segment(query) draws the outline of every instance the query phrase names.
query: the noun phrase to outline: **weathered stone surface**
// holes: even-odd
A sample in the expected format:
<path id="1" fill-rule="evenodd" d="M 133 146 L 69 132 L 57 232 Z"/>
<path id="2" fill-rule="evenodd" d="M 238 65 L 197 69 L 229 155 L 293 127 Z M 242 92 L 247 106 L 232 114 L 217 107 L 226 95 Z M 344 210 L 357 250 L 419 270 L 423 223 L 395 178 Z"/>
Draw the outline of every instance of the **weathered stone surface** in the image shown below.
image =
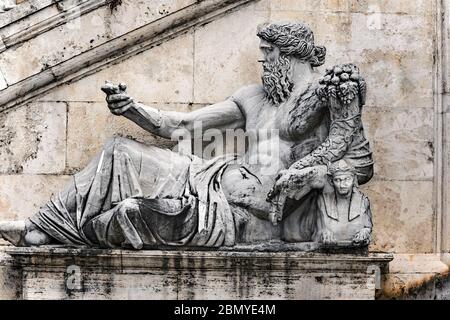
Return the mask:
<path id="1" fill-rule="evenodd" d="M 6 81 L 0 69 L 0 90 L 6 89 L 5 88 L 9 85 L 6 82 Z"/>
<path id="2" fill-rule="evenodd" d="M 403 273 L 401 274 L 388 274 L 383 280 L 383 290 L 380 299 L 393 299 L 400 300 L 404 299 L 431 300 L 435 300 L 435 294 L 436 274 L 432 273 L 421 274 L 413 273 Z M 421 288 L 421 290 L 417 289 Z"/>
<path id="3" fill-rule="evenodd" d="M 11 111 L 0 115 L 0 173 L 6 174 L 13 173 L 36 174 L 56 174 L 61 173 L 65 170 L 66 150 L 66 103 L 61 103 L 52 102 L 48 103 L 34 103 L 19 109 L 11 110 Z"/>
<path id="4" fill-rule="evenodd" d="M 387 263 L 393 258 L 384 254 L 371 254 L 367 256 L 330 255 L 307 253 L 274 253 L 153 251 L 137 252 L 115 250 L 109 251 L 77 249 L 79 250 L 50 248 L 30 249 L 16 248 L 7 251 L 14 256 L 15 265 L 22 267 L 23 298 L 29 299 L 220 299 L 375 299 L 375 274 L 368 272 L 377 266 L 383 275 L 386 271 Z M 70 281 L 76 287 L 70 287 L 65 281 L 67 273 L 71 272 L 78 268 L 72 275 L 81 281 Z"/>
<path id="5" fill-rule="evenodd" d="M 4 13 L 0 22 L 1 29 L 1 33 L 4 37 L 8 37 L 15 34 L 21 30 L 25 30 L 36 24 L 36 22 L 45 20 L 50 18 L 60 13 L 60 10 L 58 10 L 57 6 L 53 1 L 49 0 L 27 0 L 24 4 L 30 6 L 28 10 L 23 9 L 23 4 L 21 10 L 15 10 L 16 12 L 22 14 L 13 17 L 13 12 L 10 11 L 6 13 L 10 15 L 8 18 L 4 17 L 6 15 Z"/>
<path id="6" fill-rule="evenodd" d="M 123 117 L 118 117 L 111 114 L 105 101 L 92 103 L 72 102 L 69 103 L 68 125 L 67 136 L 68 141 L 67 146 L 67 164 L 69 169 L 79 169 L 85 166 L 94 155 L 101 150 L 102 145 L 112 136 L 124 136 L 148 144 L 171 149 L 175 143 L 168 140 L 159 138 L 146 131 L 135 124 L 130 124 L 130 121 Z M 164 109 L 164 110 L 181 111 L 191 111 L 200 107 L 199 105 L 179 104 L 160 104 L 153 107 Z"/>
<path id="7" fill-rule="evenodd" d="M 400 14 L 423 15 L 433 15 L 432 7 L 427 0 L 418 0 L 414 1 L 402 0 L 395 1 L 385 0 L 351 0 L 350 3 L 350 11 L 373 13 L 391 13 Z"/>
<path id="8" fill-rule="evenodd" d="M 224 98 L 239 86 L 259 81 L 260 66 L 256 63 L 257 56 L 254 46 L 247 50 L 252 42 L 257 43 L 253 23 L 243 24 L 243 21 L 264 21 L 268 15 L 265 5 L 270 7 L 270 20 L 304 20 L 315 30 L 317 44 L 325 44 L 328 49 L 326 66 L 348 61 L 355 61 L 366 75 L 369 90 L 368 105 L 364 112 L 364 121 L 368 137 L 374 150 L 376 181 L 365 187 L 371 199 L 375 225 L 375 243 L 371 249 L 413 253 L 432 251 L 435 232 L 433 228 L 433 178 L 434 144 L 432 80 L 434 24 L 432 6 L 428 0 L 409 1 L 369 0 L 315 0 L 311 1 L 274 0 L 259 2 L 259 6 L 252 9 L 253 5 L 197 29 L 195 36 L 195 48 L 192 34 L 182 41 L 178 38 L 131 59 L 133 63 L 122 62 L 76 83 L 59 88 L 41 99 L 51 101 L 90 101 L 69 105 L 68 145 L 67 160 L 70 169 L 79 169 L 100 148 L 106 138 L 114 134 L 129 136 L 142 141 L 164 145 L 137 127 L 110 115 L 107 111 L 103 95 L 98 89 L 104 80 L 127 81 L 131 95 L 150 104 L 167 108 L 165 102 L 192 102 L 213 102 L 215 97 Z M 21 212 L 17 215 L 14 208 L 0 213 L 2 219 L 25 217 L 48 199 L 49 193 L 61 188 L 48 182 L 60 178 L 39 176 L 38 187 L 23 187 L 38 176 L 2 176 L 0 201 L 6 200 Z M 66 141 L 62 138 L 49 143 L 54 145 L 38 152 L 38 158 L 26 161 L 24 173 L 59 173 L 62 157 L 57 159 L 58 166 L 51 166 L 55 156 L 66 154 L 52 151 L 63 146 Z M 125 1 L 110 18 L 111 26 L 118 34 L 141 19 L 140 15 L 148 11 L 137 12 L 136 7 L 144 1 Z M 21 167 L 27 148 L 14 148 L 13 154 L 3 154 L 0 147 L 0 170 L 10 173 Z M 28 199 L 33 196 L 43 197 L 28 208 L 23 202 L 23 195 Z M 21 66 L 27 63 L 32 46 L 27 50 L 21 51 L 22 59 Z M 92 31 L 83 32 L 83 41 L 89 43 L 91 34 L 98 34 Z M 46 115 L 42 121 L 47 121 L 53 129 L 57 121 Z M 230 27 L 234 37 L 218 37 L 212 33 L 226 34 Z M 21 136 L 28 146 L 28 129 L 23 129 Z M 95 19 L 85 25 L 91 29 L 101 20 Z M 45 50 L 45 42 L 55 37 L 48 32 L 41 48 Z M 233 38 L 247 43 L 240 47 L 234 45 Z M 25 67 L 20 71 L 23 76 L 34 71 Z M 13 65 L 8 65 L 9 76 L 14 79 Z M 188 109 L 189 104 L 179 104 L 179 110 Z M 211 63 L 209 59 L 214 53 L 219 57 Z M 80 48 L 70 49 L 70 54 L 75 54 Z M 32 21 L 24 21 L 20 25 L 31 25 Z M 24 118 L 24 112 L 18 110 L 20 119 Z M 97 123 L 102 124 L 97 128 L 88 127 Z M 164 78 L 166 71 L 175 73 Z M 91 16 L 103 19 L 97 12 Z M 220 88 L 213 91 L 211 83 Z M 446 244 L 450 246 L 450 232 Z M 239 69 L 241 63 L 246 65 L 244 69 Z M 194 71 L 181 73 L 180 69 Z M 450 209 L 450 197 L 446 198 Z M 36 55 L 29 63 L 33 65 Z M 163 77 L 163 86 L 158 80 Z M 77 135 L 83 144 L 76 141 Z M 195 56 L 195 67 L 191 59 Z M 158 10 L 156 5 L 150 9 Z M 153 70 L 159 70 L 155 76 Z"/>
<path id="9" fill-rule="evenodd" d="M 193 33 L 188 33 L 135 56 L 119 64 L 111 66 L 105 69 L 74 83 L 61 86 L 38 100 L 45 101 L 90 101 L 105 102 L 105 95 L 100 89 L 106 80 L 128 84 L 128 91 L 132 96 L 141 101 L 152 102 L 176 102 L 187 103 L 192 102 L 193 56 Z"/>
<path id="10" fill-rule="evenodd" d="M 445 280 L 448 276 L 449 266 L 441 260 L 441 255 L 437 254 L 394 254 L 394 260 L 390 263 L 389 270 L 389 274 L 385 275 L 383 281 L 381 299 L 424 299 L 428 300 L 445 299 L 446 294 L 445 289 Z"/>
<path id="11" fill-rule="evenodd" d="M 372 144 L 374 155 L 374 160 L 379 163 L 375 165 L 375 171 L 380 179 L 419 180 L 431 180 L 433 176 L 433 144 L 429 141 L 416 141 L 405 138 L 403 139 L 389 141 L 375 140 Z M 409 170 L 404 170 L 406 166 Z"/>
<path id="12" fill-rule="evenodd" d="M 404 0 L 397 1 L 383 0 L 314 0 L 305 2 L 293 0 L 278 0 L 276 1 L 271 1 L 271 9 L 274 11 L 311 11 L 316 13 L 319 12 L 352 12 L 375 13 L 386 13 L 409 14 L 432 14 L 430 3 L 425 0 L 412 1 Z"/>
<path id="13" fill-rule="evenodd" d="M 70 178 L 69 176 L 57 175 L 0 175 L 0 210 L 2 220 L 12 220 L 25 219 L 37 212 L 39 208 L 47 202 L 50 197 L 56 190 L 60 190 Z"/>
<path id="14" fill-rule="evenodd" d="M 258 62 L 260 57 L 258 52 L 259 40 L 256 34 L 256 26 L 269 21 L 269 15 L 259 3 L 250 5 L 201 27 L 196 28 L 195 35 L 194 103 L 210 103 L 222 100 L 242 86 L 260 82 L 261 66 Z"/>
<path id="15" fill-rule="evenodd" d="M 395 87 L 398 82 L 415 83 L 413 78 L 405 80 L 399 76 L 410 77 L 416 74 L 414 69 L 418 62 L 424 67 L 420 70 L 428 70 L 428 52 L 417 49 L 429 28 L 428 17 L 421 17 L 424 27 L 418 33 L 410 30 L 411 17 L 383 2 L 378 12 L 390 12 L 382 17 L 383 24 L 381 29 L 368 23 L 368 18 L 362 12 L 374 3 L 365 2 L 360 4 L 339 2 L 322 2 L 313 4 L 314 8 L 321 8 L 317 13 L 301 11 L 312 4 L 294 4 L 282 2 L 260 2 L 246 7 L 197 29 L 194 36 L 190 34 L 163 44 L 135 57 L 67 86 L 64 86 L 40 99 L 58 101 L 98 101 L 100 105 L 88 104 L 70 105 L 69 117 L 67 162 L 70 169 L 79 169 L 96 153 L 109 135 L 120 134 L 150 143 L 156 142 L 153 137 L 133 125 L 127 125 L 125 120 L 111 116 L 104 106 L 104 96 L 98 89 L 105 79 L 127 82 L 131 95 L 147 102 L 192 102 L 192 78 L 195 86 L 195 101 L 210 102 L 224 98 L 241 85 L 259 81 L 260 67 L 257 62 L 258 54 L 255 48 L 258 43 L 254 26 L 269 19 L 267 5 L 272 6 L 270 20 L 305 20 L 316 32 L 316 43 L 329 46 L 327 65 L 344 60 L 359 62 L 365 74 L 375 75 L 367 78 L 369 85 L 369 104 L 387 108 L 409 106 L 414 101 L 413 107 L 429 107 L 430 95 L 414 95 L 419 91 L 407 86 L 403 88 Z M 365 110 L 366 125 L 375 151 L 377 177 L 384 179 L 430 179 L 432 175 L 432 154 L 431 137 L 428 125 L 432 120 L 429 113 L 421 110 L 401 111 L 394 113 L 373 112 L 368 106 Z M 393 128 L 399 131 L 386 145 L 382 143 L 387 137 L 381 133 Z M 407 121 L 415 129 L 405 132 L 401 130 L 403 121 Z M 418 121 L 422 116 L 427 120 L 422 130 Z M 385 127 L 392 119 L 399 119 L 397 125 Z M 217 76 L 217 69 L 233 74 Z M 166 70 L 176 70 L 174 75 L 167 75 Z M 213 61 L 209 60 L 212 53 L 219 57 Z M 408 96 L 398 95 L 400 91 L 408 91 Z M 406 162 L 409 170 L 400 170 Z M 181 98 L 176 94 L 177 90 L 183 93 Z M 222 45 L 212 46 L 219 40 Z M 173 88 L 180 84 L 181 91 Z M 191 57 L 195 55 L 195 67 Z M 412 4 L 406 11 L 414 9 Z M 94 129 L 96 123 L 103 123 Z M 396 43 L 401 43 L 400 48 L 396 47 Z M 87 112 L 92 107 L 93 113 Z M 405 46 L 412 43 L 413 47 Z M 157 81 L 162 79 L 164 84 Z"/>
<path id="16" fill-rule="evenodd" d="M 389 274 L 427 274 L 431 273 L 440 274 L 446 274 L 449 270 L 449 266 L 442 261 L 441 260 L 441 256 L 438 254 L 395 254 L 392 262 L 389 267 Z"/>
<path id="17" fill-rule="evenodd" d="M 327 46 L 327 58 L 325 66 L 329 66 L 338 63 L 352 62 L 359 66 L 363 75 L 370 75 L 367 79 L 368 89 L 367 106 L 408 108 L 415 107 L 425 107 L 432 108 L 433 104 L 432 84 L 433 70 L 433 42 L 429 35 L 433 33 L 433 25 L 434 21 L 432 16 L 419 16 L 384 14 L 379 17 L 379 21 L 374 26 L 368 16 L 363 14 L 347 12 L 338 13 L 291 11 L 273 11 L 270 19 L 276 21 L 295 20 L 306 21 L 315 31 L 316 42 Z M 422 26 L 419 29 L 415 27 L 418 23 Z"/>
<path id="18" fill-rule="evenodd" d="M 20 273 L 15 269 L 11 268 L 11 257 L 4 252 L 4 246 L 0 245 L 0 300 L 11 300 L 20 298 L 21 294 L 21 280 Z"/>
<path id="19" fill-rule="evenodd" d="M 132 1 L 126 0 L 112 12 L 108 6 L 104 6 L 47 32 L 46 33 L 28 41 L 21 46 L 4 52 L 0 54 L 0 65 L 9 84 L 13 84 L 42 70 L 55 65 L 67 59 L 124 34 L 143 25 L 147 24 L 195 2 L 191 0 L 174 0 L 163 3 L 156 1 L 147 2 L 141 1 Z"/>
<path id="20" fill-rule="evenodd" d="M 384 251 L 400 253 L 430 253 L 433 249 L 433 231 L 432 227 L 433 219 L 433 212 L 432 191 L 433 185 L 432 181 L 379 181 L 375 180 L 366 185 L 362 188 L 367 196 L 371 199 L 371 204 L 373 215 L 374 230 L 373 231 L 373 243 L 370 248 L 375 251 Z"/>
<path id="21" fill-rule="evenodd" d="M 0 26 L 3 27 L 13 23 L 24 18 L 29 15 L 35 13 L 35 12 L 52 5 L 54 1 L 50 0 L 28 0 L 22 4 L 20 8 L 16 8 L 12 10 L 7 11 L 2 14 L 2 19 L 0 22 Z"/>
<path id="22" fill-rule="evenodd" d="M 374 151 L 375 167 L 376 176 L 381 179 L 412 180 L 417 180 L 432 179 L 434 174 L 434 135 L 433 128 L 434 114 L 431 108 L 413 108 L 407 109 L 385 108 L 375 108 L 368 106 L 363 110 L 363 118 L 368 138 Z"/>
<path id="23" fill-rule="evenodd" d="M 449 193 L 450 187 L 450 147 L 450 113 L 445 114 L 446 127 L 446 149 L 444 149 L 445 154 L 447 158 L 447 163 L 443 165 L 447 165 L 447 181 L 443 181 L 443 188 L 446 188 L 447 191 L 446 196 L 446 200 L 447 210 L 443 212 L 446 213 L 446 218 L 445 222 L 444 229 L 447 233 L 446 238 L 446 246 L 445 251 L 450 253 L 450 217 L 449 213 L 450 207 L 450 191 Z M 447 260 L 450 266 L 450 254 Z"/>

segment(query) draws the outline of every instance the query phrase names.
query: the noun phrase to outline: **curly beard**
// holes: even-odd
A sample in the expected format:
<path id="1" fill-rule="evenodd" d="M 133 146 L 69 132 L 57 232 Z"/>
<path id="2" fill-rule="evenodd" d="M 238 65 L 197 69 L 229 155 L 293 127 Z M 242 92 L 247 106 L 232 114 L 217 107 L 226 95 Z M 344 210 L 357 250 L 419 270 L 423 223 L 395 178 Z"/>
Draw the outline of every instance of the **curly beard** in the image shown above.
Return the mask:
<path id="1" fill-rule="evenodd" d="M 276 105 L 278 105 L 287 100 L 292 92 L 293 87 L 293 83 L 289 76 L 289 72 L 291 68 L 290 58 L 281 55 L 275 63 L 263 62 L 263 70 L 264 70 L 262 78 L 263 86 L 269 100 Z"/>

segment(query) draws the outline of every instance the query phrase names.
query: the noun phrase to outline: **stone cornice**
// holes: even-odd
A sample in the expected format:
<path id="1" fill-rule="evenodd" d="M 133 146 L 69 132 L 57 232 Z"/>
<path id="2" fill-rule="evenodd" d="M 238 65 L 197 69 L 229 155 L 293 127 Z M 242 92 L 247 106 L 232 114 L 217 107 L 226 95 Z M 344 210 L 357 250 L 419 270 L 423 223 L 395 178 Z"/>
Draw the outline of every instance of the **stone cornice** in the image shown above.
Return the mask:
<path id="1" fill-rule="evenodd" d="M 312 272 L 318 270 L 336 273 L 343 272 L 357 272 L 368 273 L 370 267 L 378 266 L 382 274 L 389 273 L 388 265 L 393 259 L 393 255 L 386 253 L 369 253 L 365 255 L 335 254 L 329 254 L 309 252 L 253 252 L 210 250 L 197 251 L 193 250 L 147 250 L 137 251 L 105 249 L 79 248 L 69 248 L 61 246 L 44 246 L 38 248 L 10 247 L 6 249 L 6 253 L 12 256 L 15 264 L 20 265 L 30 265 L 34 268 L 44 267 L 49 268 L 67 268 L 68 262 L 84 268 L 97 268 L 105 269 L 109 268 L 130 269 L 140 268 L 151 269 L 160 269 L 163 264 L 165 271 L 182 269 L 207 270 L 224 270 L 232 268 L 238 265 L 246 269 L 281 271 L 285 271 L 287 266 L 292 271 L 308 270 Z"/>
<path id="2" fill-rule="evenodd" d="M 69 21 L 79 17 L 111 2 L 111 0 L 86 0 L 75 6 L 70 7 L 66 9 L 61 4 L 61 13 L 44 20 L 28 28 L 22 30 L 9 36 L 3 37 L 1 38 L 2 43 L 0 47 L 0 53 L 13 46 L 17 45 L 35 37 L 52 29 L 68 22 Z M 60 2 L 58 4 L 62 3 L 64 2 Z"/>
<path id="3" fill-rule="evenodd" d="M 0 28 L 2 28 L 8 25 L 26 17 L 36 12 L 52 5 L 63 0 L 29 0 L 23 3 L 9 11 L 1 13 Z"/>
<path id="4" fill-rule="evenodd" d="M 96 72 L 109 65 L 118 62 L 186 32 L 196 25 L 204 24 L 225 13 L 254 0 L 200 0 L 195 3 L 161 18 L 130 32 L 78 55 L 70 59 L 48 68 L 0 91 L 0 112 L 22 104 L 33 98 L 46 92 L 59 85 L 74 81 Z M 101 1 L 96 0 L 97 4 Z"/>

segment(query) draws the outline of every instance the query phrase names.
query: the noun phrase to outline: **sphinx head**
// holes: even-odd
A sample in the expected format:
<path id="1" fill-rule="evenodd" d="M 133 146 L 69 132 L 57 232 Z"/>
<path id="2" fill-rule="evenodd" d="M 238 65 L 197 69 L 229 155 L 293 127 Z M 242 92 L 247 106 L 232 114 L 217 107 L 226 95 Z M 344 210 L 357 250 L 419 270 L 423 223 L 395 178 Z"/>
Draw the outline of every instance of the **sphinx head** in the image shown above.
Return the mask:
<path id="1" fill-rule="evenodd" d="M 353 187 L 357 185 L 356 174 L 356 169 L 347 161 L 342 159 L 338 161 L 333 163 L 328 166 L 328 174 L 330 178 L 335 190 L 337 194 L 342 197 L 348 197 L 352 195 Z"/>
<path id="2" fill-rule="evenodd" d="M 313 33 L 307 25 L 302 23 L 273 23 L 261 27 L 257 34 L 261 41 L 260 48 L 262 53 L 263 73 L 262 80 L 265 91 L 268 97 L 274 104 L 278 105 L 288 99 L 292 91 L 294 84 L 293 80 L 294 64 L 304 64 L 311 67 L 318 67 L 325 63 L 326 48 L 321 46 L 315 46 Z"/>

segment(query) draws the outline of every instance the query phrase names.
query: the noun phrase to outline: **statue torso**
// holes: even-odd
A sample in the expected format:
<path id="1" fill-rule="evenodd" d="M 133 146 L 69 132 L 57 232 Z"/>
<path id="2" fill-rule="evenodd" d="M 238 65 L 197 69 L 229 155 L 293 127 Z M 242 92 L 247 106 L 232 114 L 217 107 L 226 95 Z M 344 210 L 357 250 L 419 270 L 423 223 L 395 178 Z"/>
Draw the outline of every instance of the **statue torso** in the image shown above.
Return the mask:
<path id="1" fill-rule="evenodd" d="M 308 125 L 298 126 L 299 130 L 293 130 L 295 123 L 301 121 L 298 115 L 303 113 L 302 108 L 309 108 L 309 104 L 303 105 L 302 96 L 306 93 L 312 91 L 311 86 L 304 88 L 303 92 L 295 94 L 285 103 L 277 106 L 268 101 L 261 85 L 256 85 L 240 89 L 231 99 L 237 103 L 246 119 L 245 131 L 249 140 L 247 151 L 242 160 L 242 165 L 230 166 L 223 176 L 222 182 L 225 193 L 231 203 L 236 203 L 250 207 L 258 211 L 269 212 L 269 203 L 265 201 L 268 193 L 275 183 L 275 179 L 279 171 L 290 167 L 294 162 L 298 160 L 302 153 L 305 155 L 320 144 L 326 136 L 326 126 L 323 122 L 323 108 L 317 109 L 317 117 L 322 120 Z M 311 114 L 308 110 L 305 114 Z M 308 119 L 304 119 L 306 123 Z"/>

